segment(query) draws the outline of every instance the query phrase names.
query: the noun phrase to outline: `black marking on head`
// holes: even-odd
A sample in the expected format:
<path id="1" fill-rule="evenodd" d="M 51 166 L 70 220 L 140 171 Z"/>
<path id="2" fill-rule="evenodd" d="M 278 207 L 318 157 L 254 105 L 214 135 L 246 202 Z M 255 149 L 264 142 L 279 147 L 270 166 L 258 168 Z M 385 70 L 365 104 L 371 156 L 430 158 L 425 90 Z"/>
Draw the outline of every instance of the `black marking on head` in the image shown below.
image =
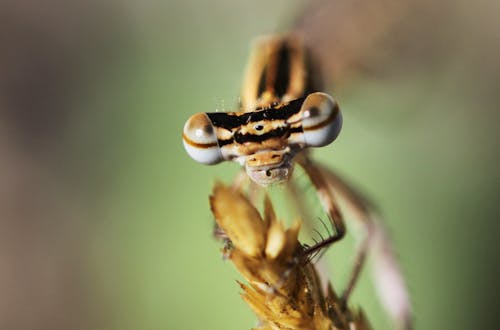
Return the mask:
<path id="1" fill-rule="evenodd" d="M 234 139 L 237 143 L 242 144 L 248 142 L 262 142 L 268 139 L 275 138 L 280 138 L 282 137 L 287 138 L 290 134 L 290 129 L 287 125 L 282 127 L 279 127 L 270 131 L 260 135 L 252 134 L 242 134 L 237 131 L 234 135 Z"/>
<path id="2" fill-rule="evenodd" d="M 268 139 L 272 138 L 285 136 L 287 139 L 291 134 L 296 133 L 303 133 L 302 125 L 297 127 L 282 127 L 272 130 L 271 131 L 261 135 L 247 134 L 243 134 L 235 133 L 233 138 L 225 139 L 219 139 L 218 142 L 219 148 L 233 143 L 242 144 L 248 142 L 256 142 L 261 143 Z"/>
<path id="3" fill-rule="evenodd" d="M 248 123 L 257 122 L 263 120 L 286 120 L 300 111 L 303 102 L 306 98 L 300 98 L 283 105 L 279 104 L 273 107 L 265 109 L 257 109 L 256 111 L 243 113 L 240 114 L 217 112 L 207 114 L 213 125 L 220 128 L 231 130 Z"/>
<path id="4" fill-rule="evenodd" d="M 231 144 L 234 142 L 234 139 L 232 138 L 228 139 L 218 139 L 218 143 L 219 147 L 222 147 L 226 145 Z"/>

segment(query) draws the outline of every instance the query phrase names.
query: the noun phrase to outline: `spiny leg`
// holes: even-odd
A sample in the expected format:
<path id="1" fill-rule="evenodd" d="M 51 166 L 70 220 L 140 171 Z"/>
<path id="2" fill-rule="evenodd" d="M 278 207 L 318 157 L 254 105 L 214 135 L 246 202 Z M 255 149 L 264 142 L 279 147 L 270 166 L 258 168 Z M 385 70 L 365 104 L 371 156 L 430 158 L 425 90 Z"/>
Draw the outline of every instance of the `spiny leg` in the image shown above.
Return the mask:
<path id="1" fill-rule="evenodd" d="M 362 242 L 358 247 L 352 273 L 347 284 L 346 288 L 341 296 L 343 301 L 347 301 L 354 287 L 363 265 L 366 257 L 366 253 L 369 245 L 369 240 L 364 238 Z M 316 190 L 323 205 L 325 205 L 324 199 L 334 206 L 332 207 L 338 209 L 337 203 L 330 191 L 328 184 L 313 168 L 308 172 L 306 168 L 305 169 L 306 173 Z M 323 220 L 319 219 L 321 223 L 325 228 L 329 236 L 327 239 L 323 239 L 320 234 L 321 239 L 319 242 L 315 240 L 315 245 L 307 249 L 306 252 L 311 254 L 311 259 L 317 256 L 322 248 L 328 246 L 341 238 L 336 238 L 336 234 L 331 234 L 330 230 L 331 230 Z M 291 180 L 288 184 L 290 194 L 303 219 L 312 219 L 312 215 L 303 204 L 301 197 L 295 182 Z M 333 222 L 333 228 L 337 233 L 339 225 Z M 338 217 L 343 221 L 342 213 L 338 211 Z M 308 162 L 311 167 L 315 166 L 308 160 L 303 161 Z M 330 218 L 333 219 L 332 212 L 328 212 Z M 324 191 L 320 191 L 320 187 L 323 187 Z M 314 228 L 309 230 L 317 232 Z M 319 272 L 322 276 L 326 274 Z"/>
<path id="2" fill-rule="evenodd" d="M 408 293 L 389 238 L 382 224 L 377 217 L 370 202 L 332 171 L 318 164 L 314 164 L 307 159 L 299 159 L 299 163 L 310 177 L 311 181 L 318 190 L 318 194 L 326 209 L 331 205 L 336 205 L 336 200 L 340 201 L 347 208 L 354 213 L 354 217 L 362 227 L 364 233 L 355 258 L 353 268 L 347 287 L 342 295 L 343 300 L 347 301 L 355 285 L 365 261 L 368 250 L 373 251 L 375 274 L 375 283 L 381 300 L 385 308 L 399 329 L 412 329 L 411 306 Z M 335 242 L 327 240 L 325 244 L 328 245 Z"/>
<path id="3" fill-rule="evenodd" d="M 304 190 L 309 188 L 300 187 L 296 178 L 286 181 L 286 192 L 287 192 L 292 205 L 295 209 L 301 219 L 312 219 L 315 217 L 311 209 L 304 200 Z M 306 229 L 316 245 L 325 240 L 324 233 L 329 236 L 336 235 L 331 231 L 336 229 L 329 226 L 322 218 L 317 218 L 325 230 L 323 233 L 318 230 L 315 225 L 313 225 L 312 221 L 304 221 L 302 227 Z M 312 247 L 308 245 L 303 245 L 306 249 L 306 254 L 308 254 L 308 260 L 317 259 L 315 263 L 317 268 L 321 268 L 320 274 L 326 283 L 327 274 L 325 265 L 321 263 L 321 256 L 323 252 L 319 248 L 311 250 Z"/>
<path id="4" fill-rule="evenodd" d="M 301 219 L 313 219 L 313 214 L 304 202 L 303 196 L 304 192 L 298 185 L 297 179 L 293 179 L 286 182 L 287 188 L 286 190 L 293 206 Z M 326 293 L 327 287 L 328 282 L 329 284 L 327 265 L 322 258 L 317 258 L 314 263 L 323 287 Z M 311 221 L 304 221 L 303 226 L 309 233 L 313 237 L 314 228 Z M 305 260 L 311 260 L 315 258 L 316 252 L 311 255 L 307 255 Z M 328 228 L 327 233 L 330 235 L 331 228 Z"/>
<path id="5" fill-rule="evenodd" d="M 341 240 L 345 235 L 345 224 L 341 213 L 324 177 L 315 171 L 314 167 L 307 157 L 303 157 L 297 161 L 303 168 L 316 189 L 318 196 L 330 219 L 335 230 L 335 233 L 327 238 L 305 249 L 304 253 L 311 255 L 335 242 Z"/>

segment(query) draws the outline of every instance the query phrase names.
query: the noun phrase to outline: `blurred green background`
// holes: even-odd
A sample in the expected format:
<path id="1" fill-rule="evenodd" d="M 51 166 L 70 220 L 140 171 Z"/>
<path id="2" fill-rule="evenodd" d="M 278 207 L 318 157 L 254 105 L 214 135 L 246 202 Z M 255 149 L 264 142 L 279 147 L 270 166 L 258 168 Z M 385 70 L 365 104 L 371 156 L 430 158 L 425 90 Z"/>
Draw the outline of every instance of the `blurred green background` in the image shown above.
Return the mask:
<path id="1" fill-rule="evenodd" d="M 185 120 L 194 112 L 234 109 L 251 39 L 285 26 L 303 14 L 302 27 L 314 42 L 333 91 L 344 113 L 344 130 L 335 145 L 315 151 L 315 157 L 338 171 L 373 198 L 385 216 L 411 292 L 417 329 L 493 329 L 496 325 L 498 262 L 499 137 L 498 85 L 500 76 L 498 2 L 447 1 L 442 4 L 399 2 L 412 10 L 393 12 L 384 8 L 364 16 L 355 15 L 367 2 L 359 1 L 353 6 L 326 7 L 307 16 L 308 4 L 298 1 L 131 1 L 3 1 L 0 7 L 0 329 L 250 329 L 256 319 L 238 296 L 237 275 L 230 264 L 221 261 L 218 243 L 211 238 L 212 222 L 207 199 L 216 178 L 228 182 L 239 171 L 235 163 L 209 167 L 194 163 L 183 150 L 180 134 Z M 351 304 L 362 306 L 376 329 L 388 329 L 389 324 L 377 301 L 367 268 Z M 332 249 L 324 256 L 333 269 L 332 280 L 338 289 L 345 283 L 348 261 L 353 251 L 349 240 Z M 366 48 L 341 44 L 357 37 Z M 365 61 L 354 59 L 346 49 L 356 49 Z M 354 17 L 348 30 L 338 27 Z M 378 25 L 382 33 L 370 34 Z"/>

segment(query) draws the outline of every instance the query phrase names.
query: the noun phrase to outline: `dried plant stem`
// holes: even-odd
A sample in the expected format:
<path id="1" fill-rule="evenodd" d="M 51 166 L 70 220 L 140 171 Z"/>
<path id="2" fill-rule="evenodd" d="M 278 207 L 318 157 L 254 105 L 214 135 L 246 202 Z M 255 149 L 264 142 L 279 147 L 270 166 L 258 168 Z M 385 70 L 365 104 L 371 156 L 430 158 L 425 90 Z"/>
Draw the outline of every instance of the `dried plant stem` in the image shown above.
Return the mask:
<path id="1" fill-rule="evenodd" d="M 239 283 L 243 291 L 241 295 L 257 316 L 260 322 L 256 329 L 286 329 L 295 330 L 344 329 L 354 330 L 371 329 L 362 312 L 350 310 L 339 298 L 330 284 L 324 293 L 317 273 L 298 238 L 301 222 L 297 221 L 289 228 L 285 228 L 284 224 L 277 219 L 270 200 L 266 197 L 263 217 L 246 196 L 240 192 L 217 183 L 210 199 L 211 208 L 219 227 L 224 231 L 231 243 L 232 248 L 225 252 L 243 277 L 247 280 L 248 284 Z"/>

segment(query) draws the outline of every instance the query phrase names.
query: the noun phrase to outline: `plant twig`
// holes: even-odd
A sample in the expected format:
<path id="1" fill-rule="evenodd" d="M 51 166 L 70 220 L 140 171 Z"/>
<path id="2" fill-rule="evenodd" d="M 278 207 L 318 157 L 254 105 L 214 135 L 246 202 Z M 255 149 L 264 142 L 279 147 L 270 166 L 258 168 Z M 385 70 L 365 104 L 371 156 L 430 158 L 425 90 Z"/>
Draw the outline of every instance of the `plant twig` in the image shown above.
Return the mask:
<path id="1" fill-rule="evenodd" d="M 210 199 L 211 208 L 218 225 L 226 234 L 231 243 L 232 248 L 225 253 L 249 284 L 239 283 L 242 290 L 241 295 L 260 320 L 258 329 L 318 330 L 322 329 L 337 330 L 358 330 L 371 329 L 362 311 L 351 311 L 336 293 L 330 283 L 325 293 L 315 268 L 306 254 L 302 245 L 298 240 L 298 236 L 301 224 L 298 220 L 289 228 L 285 228 L 284 224 L 277 219 L 270 200 L 266 196 L 263 217 L 245 195 L 221 184 L 216 184 Z"/>

